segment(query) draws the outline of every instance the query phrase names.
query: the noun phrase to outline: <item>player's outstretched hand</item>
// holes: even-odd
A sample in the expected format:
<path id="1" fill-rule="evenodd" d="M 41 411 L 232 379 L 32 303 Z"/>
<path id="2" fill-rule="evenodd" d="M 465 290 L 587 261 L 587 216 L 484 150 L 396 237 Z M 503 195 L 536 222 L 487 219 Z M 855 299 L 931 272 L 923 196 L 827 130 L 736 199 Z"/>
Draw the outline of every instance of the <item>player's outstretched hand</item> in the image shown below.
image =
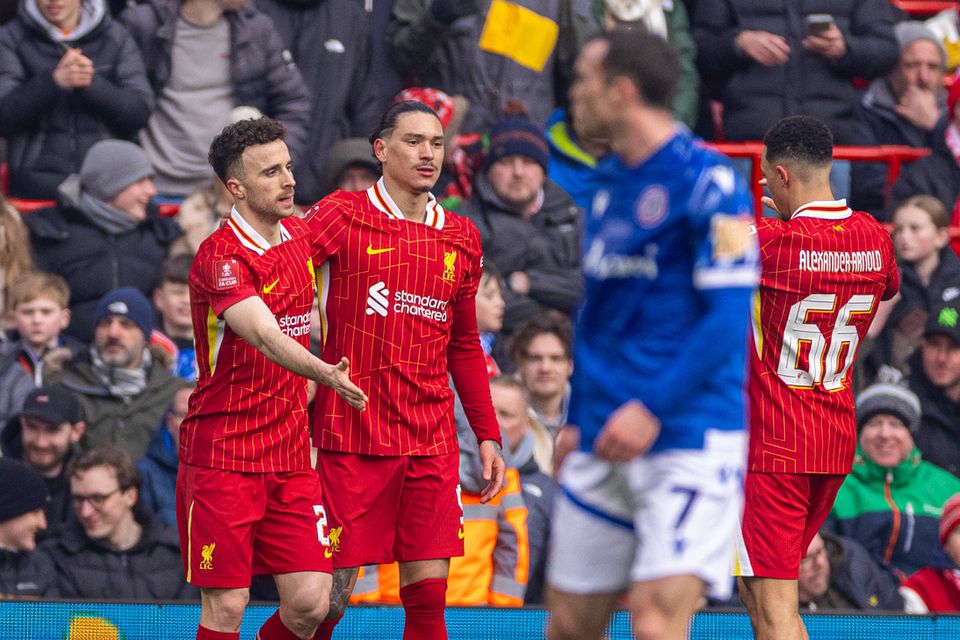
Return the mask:
<path id="1" fill-rule="evenodd" d="M 609 417 L 594 444 L 594 450 L 597 456 L 612 462 L 626 462 L 645 452 L 652 446 L 659 434 L 660 428 L 659 420 L 639 401 L 631 400 L 621 406 Z"/>
<path id="2" fill-rule="evenodd" d="M 505 467 L 500 445 L 493 440 L 484 440 L 479 447 L 479 453 L 482 464 L 482 477 L 488 483 L 481 493 L 480 503 L 486 503 L 499 493 L 504 479 Z"/>
<path id="3" fill-rule="evenodd" d="M 349 359 L 343 356 L 337 365 L 328 365 L 317 381 L 334 389 L 348 404 L 357 409 L 364 410 L 368 398 L 359 387 L 352 383 L 349 377 Z"/>

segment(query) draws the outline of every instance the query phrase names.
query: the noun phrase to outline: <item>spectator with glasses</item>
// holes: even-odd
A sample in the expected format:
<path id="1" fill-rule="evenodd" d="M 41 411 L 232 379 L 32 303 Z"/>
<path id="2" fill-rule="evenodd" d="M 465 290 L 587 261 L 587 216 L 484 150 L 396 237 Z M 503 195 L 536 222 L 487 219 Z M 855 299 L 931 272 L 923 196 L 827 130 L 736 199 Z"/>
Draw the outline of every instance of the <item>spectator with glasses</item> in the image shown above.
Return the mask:
<path id="1" fill-rule="evenodd" d="M 130 455 L 116 445 L 107 445 L 84 452 L 72 460 L 68 469 L 71 499 L 79 520 L 66 527 L 61 537 L 47 542 L 41 548 L 55 564 L 59 592 L 66 598 L 162 600 L 196 598 L 197 591 L 184 583 L 177 537 L 172 528 L 155 519 L 148 510 L 139 507 L 140 479 Z"/>

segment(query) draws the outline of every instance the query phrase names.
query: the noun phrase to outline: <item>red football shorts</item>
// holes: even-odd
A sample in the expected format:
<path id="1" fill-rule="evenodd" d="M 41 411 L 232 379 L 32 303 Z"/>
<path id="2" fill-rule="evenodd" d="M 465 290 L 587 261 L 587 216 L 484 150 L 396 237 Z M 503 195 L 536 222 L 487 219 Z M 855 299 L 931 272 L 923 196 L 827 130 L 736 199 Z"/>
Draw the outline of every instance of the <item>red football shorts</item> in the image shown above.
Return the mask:
<path id="1" fill-rule="evenodd" d="M 740 576 L 782 579 L 798 579 L 799 564 L 812 540 L 828 516 L 845 475 L 765 473 L 747 472 L 745 481 L 744 508 L 735 574 Z"/>
<path id="2" fill-rule="evenodd" d="M 358 567 L 363 565 L 445 558 L 463 555 L 463 516 L 459 483 L 459 455 L 455 453 L 433 456 L 374 456 L 320 450 L 316 467 L 322 484 L 327 488 L 326 502 L 334 567 Z"/>
<path id="3" fill-rule="evenodd" d="M 181 462 L 177 478 L 176 495 L 177 521 L 186 581 L 198 587 L 223 588 L 249 587 L 253 575 L 307 571 L 332 572 L 329 547 L 324 545 L 326 517 L 319 478 L 314 470 L 265 473 L 247 473 L 188 465 Z"/>

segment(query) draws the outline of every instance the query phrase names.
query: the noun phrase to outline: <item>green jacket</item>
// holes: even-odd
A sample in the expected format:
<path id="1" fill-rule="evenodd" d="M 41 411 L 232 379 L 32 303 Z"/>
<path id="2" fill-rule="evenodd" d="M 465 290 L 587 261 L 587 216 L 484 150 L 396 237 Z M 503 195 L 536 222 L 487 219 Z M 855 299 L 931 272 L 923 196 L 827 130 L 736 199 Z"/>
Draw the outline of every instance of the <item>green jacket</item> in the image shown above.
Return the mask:
<path id="1" fill-rule="evenodd" d="M 960 492 L 960 479 L 937 466 L 922 460 L 919 449 L 915 448 L 904 462 L 893 468 L 884 468 L 866 458 L 858 448 L 852 471 L 841 487 L 830 516 L 832 525 L 838 533 L 860 542 L 877 562 L 890 570 L 908 575 L 925 566 L 944 568 L 952 566 L 939 543 L 938 528 L 943 504 L 953 495 Z"/>
<path id="2" fill-rule="evenodd" d="M 185 384 L 183 380 L 175 377 L 154 361 L 148 372 L 146 390 L 137 396 L 126 397 L 114 396 L 94 374 L 88 357 L 82 356 L 69 363 L 56 379 L 77 396 L 81 409 L 81 416 L 87 426 L 80 445 L 85 449 L 112 442 L 119 445 L 129 452 L 134 460 L 143 457 L 153 433 L 160 424 L 176 392 Z"/>

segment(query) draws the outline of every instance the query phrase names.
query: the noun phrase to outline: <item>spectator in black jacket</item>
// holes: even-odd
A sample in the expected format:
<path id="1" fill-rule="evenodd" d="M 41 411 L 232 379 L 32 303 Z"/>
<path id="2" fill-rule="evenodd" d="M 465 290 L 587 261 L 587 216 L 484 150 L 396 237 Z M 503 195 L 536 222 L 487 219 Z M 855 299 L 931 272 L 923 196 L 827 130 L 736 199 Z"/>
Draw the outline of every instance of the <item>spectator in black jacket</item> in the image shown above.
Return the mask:
<path id="1" fill-rule="evenodd" d="M 854 77 L 873 79 L 887 72 L 897 62 L 898 48 L 893 29 L 896 15 L 888 0 L 808 0 L 771 2 L 767 0 L 714 0 L 697 4 L 693 22 L 693 32 L 698 48 L 698 63 L 702 76 L 722 85 L 723 131 L 728 140 L 761 140 L 767 129 L 785 116 L 803 114 L 815 116 L 829 124 L 838 144 L 855 144 L 853 115 L 857 99 L 852 82 Z M 827 30 L 815 36 L 808 32 L 804 18 L 811 14 L 829 14 L 834 20 Z"/>
<path id="2" fill-rule="evenodd" d="M 140 478 L 129 455 L 115 445 L 106 445 L 83 453 L 72 461 L 69 468 L 71 496 L 80 521 L 68 526 L 61 538 L 48 541 L 41 548 L 54 562 L 60 594 L 64 597 L 143 600 L 196 598 L 196 590 L 185 584 L 177 536 L 173 529 L 157 520 L 146 510 L 137 510 Z"/>
<path id="3" fill-rule="evenodd" d="M 329 193 L 323 190 L 323 169 L 334 143 L 350 137 L 366 137 L 373 129 L 392 96 L 380 94 L 380 87 L 374 80 L 372 64 L 372 42 L 370 34 L 370 14 L 365 11 L 362 3 L 351 0 L 257 0 L 257 8 L 271 18 L 284 43 L 299 68 L 311 100 L 311 110 L 307 134 L 305 162 L 295 167 L 297 182 L 297 202 L 311 204 Z M 367 143 L 367 155 L 372 157 Z"/>
<path id="4" fill-rule="evenodd" d="M 903 611 L 903 599 L 898 590 L 898 584 L 893 575 L 877 566 L 866 549 L 852 539 L 820 532 L 816 535 L 809 545 L 806 556 L 801 560 L 799 572 L 798 587 L 800 609 L 810 611 L 830 609 L 882 610 Z"/>
<path id="5" fill-rule="evenodd" d="M 32 212 L 26 219 L 38 268 L 62 275 L 70 287 L 72 317 L 66 333 L 88 344 L 92 340 L 96 302 L 108 291 L 121 286 L 133 286 L 149 297 L 160 282 L 160 266 L 166 257 L 170 243 L 180 235 L 180 228 L 170 218 L 160 218 L 150 202 L 156 193 L 153 181 L 154 171 L 142 149 L 130 142 L 106 139 L 96 144 L 88 151 L 78 175 L 71 176 L 60 186 L 61 200 L 57 207 Z"/>
<path id="6" fill-rule="evenodd" d="M 0 447 L 4 456 L 19 460 L 29 469 L 41 475 L 50 497 L 45 506 L 46 531 L 38 537 L 44 539 L 58 535 L 67 523 L 76 519 L 70 499 L 66 468 L 84 432 L 85 426 L 80 417 L 80 408 L 78 402 L 70 392 L 60 385 L 51 385 L 36 389 L 27 396 L 21 413 L 8 422 L 0 438 Z"/>
<path id="7" fill-rule="evenodd" d="M 915 439 L 924 459 L 960 477 L 960 300 L 955 300 L 929 314 L 921 346 L 911 360 L 910 389 L 919 397 L 921 405 L 921 425 Z"/>
<path id="8" fill-rule="evenodd" d="M 46 528 L 44 508 L 48 498 L 47 490 L 41 477 L 18 462 L 0 457 L 0 599 L 27 597 L 54 597 L 58 595 L 51 562 L 45 555 L 36 552 L 36 534 Z"/>
<path id="9" fill-rule="evenodd" d="M 946 121 L 946 93 L 943 87 L 943 76 L 946 66 L 946 53 L 942 42 L 921 22 L 905 21 L 896 25 L 895 31 L 900 49 L 899 61 L 890 73 L 873 81 L 857 106 L 855 122 L 859 129 L 857 145 L 904 145 L 916 147 L 931 147 L 936 136 L 942 137 Z M 882 217 L 884 209 L 887 172 L 885 163 L 853 163 L 850 206 Z"/>
<path id="10" fill-rule="evenodd" d="M 10 194 L 23 198 L 55 199 L 59 185 L 69 175 L 77 172 L 88 149 L 100 139 L 132 137 L 146 123 L 154 102 L 137 46 L 125 28 L 110 17 L 104 0 L 64 0 L 53 5 L 35 0 L 21 0 L 18 16 L 0 30 L 0 135 L 9 138 Z"/>
<path id="11" fill-rule="evenodd" d="M 484 169 L 476 178 L 476 187 L 472 198 L 463 204 L 460 213 L 470 218 L 479 230 L 485 257 L 495 263 L 502 274 L 506 287 L 503 294 L 506 305 L 503 323 L 503 334 L 509 334 L 525 321 L 551 308 L 570 315 L 582 291 L 582 276 L 580 244 L 582 213 L 567 193 L 546 176 L 549 153 L 546 140 L 540 129 L 523 115 L 507 115 L 491 132 L 489 150 Z"/>
<path id="12" fill-rule="evenodd" d="M 183 198 L 198 188 L 205 187 L 214 176 L 206 158 L 210 142 L 230 121 L 232 108 L 240 106 L 254 106 L 263 114 L 281 121 L 287 128 L 286 141 L 296 166 L 307 166 L 307 130 L 311 112 L 307 90 L 290 52 L 286 49 L 271 20 L 247 0 L 148 0 L 141 4 L 134 4 L 121 15 L 121 20 L 130 31 L 140 48 L 157 104 L 139 139 L 156 171 L 159 192 Z M 322 46 L 311 37 L 310 46 Z"/>
<path id="13" fill-rule="evenodd" d="M 905 166 L 894 186 L 887 211 L 892 211 L 910 197 L 920 194 L 928 194 L 938 198 L 948 212 L 954 212 L 960 188 L 960 112 L 957 108 L 960 97 L 960 82 L 954 82 L 948 90 L 945 129 L 932 137 L 930 155 Z"/>

